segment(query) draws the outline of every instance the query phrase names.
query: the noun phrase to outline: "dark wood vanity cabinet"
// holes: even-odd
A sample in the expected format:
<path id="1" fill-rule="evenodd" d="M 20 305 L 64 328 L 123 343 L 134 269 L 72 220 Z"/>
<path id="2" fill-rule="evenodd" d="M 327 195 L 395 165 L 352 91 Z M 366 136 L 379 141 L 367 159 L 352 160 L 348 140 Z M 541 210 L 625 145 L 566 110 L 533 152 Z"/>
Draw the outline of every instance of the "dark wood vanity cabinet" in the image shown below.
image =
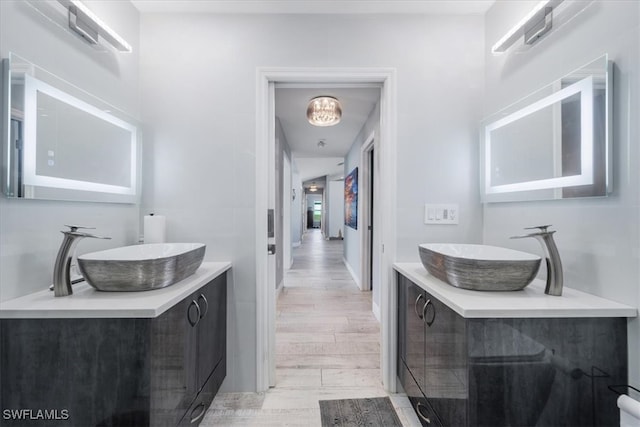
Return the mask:
<path id="1" fill-rule="evenodd" d="M 464 318 L 404 276 L 398 273 L 398 377 L 423 426 L 484 426 L 489 427 L 512 426 L 618 426 L 619 420 L 615 394 L 608 389 L 608 385 L 623 384 L 627 381 L 627 348 L 626 319 L 602 317 L 584 318 Z"/>
<path id="2" fill-rule="evenodd" d="M 449 308 L 403 276 L 399 276 L 398 293 L 399 356 L 398 361 L 399 377 L 423 425 L 466 425 L 465 398 L 466 368 L 464 331 L 465 327 L 464 320 Z"/>
<path id="3" fill-rule="evenodd" d="M 2 386 L 0 392 L 0 426 L 96 426 L 159 427 L 198 424 L 216 394 L 226 374 L 226 334 L 227 294 L 225 272 L 156 318 L 83 319 L 4 319 L 0 321 L 0 377 Z M 18 419 L 6 410 L 22 411 L 23 419 Z"/>

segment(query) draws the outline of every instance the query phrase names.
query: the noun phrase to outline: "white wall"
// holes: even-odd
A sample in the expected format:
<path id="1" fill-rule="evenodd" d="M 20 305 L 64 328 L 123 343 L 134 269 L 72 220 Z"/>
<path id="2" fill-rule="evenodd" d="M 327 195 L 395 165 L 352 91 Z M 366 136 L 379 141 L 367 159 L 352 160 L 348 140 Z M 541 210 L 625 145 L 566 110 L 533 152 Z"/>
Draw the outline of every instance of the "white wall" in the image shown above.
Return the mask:
<path id="1" fill-rule="evenodd" d="M 0 57 L 7 58 L 10 52 L 17 54 L 46 70 L 119 108 L 134 117 L 139 117 L 139 16 L 136 8 L 128 1 L 115 2 L 87 1 L 88 6 L 133 46 L 133 53 L 100 52 L 43 16 L 26 2 L 3 0 L 0 4 Z M 139 235 L 139 206 L 131 204 L 111 204 L 7 199 L 3 194 L 0 199 L 0 300 L 5 300 L 46 288 L 52 283 L 54 261 L 63 236 L 58 231 L 65 229 L 64 224 L 77 224 L 97 227 L 96 234 L 111 236 L 111 241 L 86 239 L 78 244 L 78 254 L 102 249 L 136 243 Z"/>
<path id="2" fill-rule="evenodd" d="M 256 68 L 261 67 L 394 67 L 397 71 L 398 227 L 398 260 L 418 260 L 417 244 L 430 240 L 479 240 L 481 226 L 477 190 L 477 127 L 483 78 L 483 20 L 482 16 L 362 15 L 275 15 L 151 14 L 142 16 L 141 57 L 143 119 L 151 131 L 144 161 L 153 165 L 145 169 L 143 206 L 167 214 L 170 235 L 207 243 L 207 260 L 231 260 L 233 264 L 229 313 L 229 368 L 224 390 L 255 390 L 256 367 L 255 352 L 256 335 L 255 214 Z M 462 225 L 432 234 L 422 223 L 422 204 L 442 193 L 460 204 Z"/>
<path id="3" fill-rule="evenodd" d="M 380 135 L 380 106 L 378 102 L 374 107 L 362 128 L 356 137 L 345 159 L 344 172 L 345 177 L 358 167 L 358 212 L 357 229 L 344 225 L 344 259 L 359 286 L 361 286 L 361 265 L 362 201 L 362 179 L 361 148 L 373 131 L 376 135 Z M 375 296 L 379 294 L 379 289 L 377 293 L 374 286 L 374 299 L 376 304 L 379 304 L 379 300 L 375 300 Z"/>
<path id="4" fill-rule="evenodd" d="M 344 180 L 333 180 L 328 177 L 326 190 L 328 207 L 327 205 L 328 217 L 328 231 L 329 237 L 338 237 L 340 230 L 343 237 L 344 235 Z"/>
<path id="5" fill-rule="evenodd" d="M 565 285 L 637 307 L 640 302 L 640 213 L 639 209 L 640 177 L 639 123 L 640 73 L 640 2 L 606 0 L 591 2 L 564 2 L 572 18 L 529 49 L 517 45 L 501 56 L 492 56 L 486 48 L 485 115 L 492 113 L 600 56 L 606 52 L 614 62 L 613 141 L 614 193 L 607 198 L 488 204 L 484 206 L 484 221 L 483 234 L 485 243 L 511 247 L 533 253 L 540 253 L 539 244 L 533 240 L 509 240 L 509 236 L 522 233 L 522 227 L 551 223 L 557 232 L 554 236 L 563 261 Z M 490 46 L 528 11 L 537 2 L 496 2 L 486 16 L 486 45 Z M 636 319 L 629 322 L 629 338 L 630 384 L 638 386 L 640 381 L 640 322 Z"/>

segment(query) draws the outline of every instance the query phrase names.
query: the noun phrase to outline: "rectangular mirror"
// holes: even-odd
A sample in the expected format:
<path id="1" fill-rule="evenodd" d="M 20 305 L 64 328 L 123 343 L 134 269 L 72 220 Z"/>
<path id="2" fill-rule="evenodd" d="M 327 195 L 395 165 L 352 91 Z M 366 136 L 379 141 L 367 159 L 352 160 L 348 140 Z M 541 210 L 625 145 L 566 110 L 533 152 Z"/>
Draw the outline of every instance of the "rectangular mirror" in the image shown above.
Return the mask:
<path id="1" fill-rule="evenodd" d="M 483 202 L 494 202 L 605 196 L 612 190 L 611 171 L 611 143 L 609 121 L 610 117 L 611 65 L 605 55 L 483 121 L 481 135 L 480 177 Z"/>
<path id="2" fill-rule="evenodd" d="M 20 198 L 135 203 L 139 200 L 140 144 L 139 127 L 135 121 L 113 107 L 72 85 L 48 73 L 16 55 L 12 55 L 3 61 L 3 188 L 6 196 Z"/>

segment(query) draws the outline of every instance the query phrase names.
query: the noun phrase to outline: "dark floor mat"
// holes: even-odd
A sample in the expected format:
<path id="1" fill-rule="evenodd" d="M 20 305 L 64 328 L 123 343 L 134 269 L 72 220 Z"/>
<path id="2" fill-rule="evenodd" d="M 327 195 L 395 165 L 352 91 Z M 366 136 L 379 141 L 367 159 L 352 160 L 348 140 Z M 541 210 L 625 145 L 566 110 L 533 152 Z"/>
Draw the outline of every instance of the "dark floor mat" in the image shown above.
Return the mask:
<path id="1" fill-rule="evenodd" d="M 402 424 L 389 398 L 385 397 L 383 398 L 349 399 L 337 400 L 323 400 L 319 401 L 323 427 L 357 427 L 361 426 L 402 427 Z"/>

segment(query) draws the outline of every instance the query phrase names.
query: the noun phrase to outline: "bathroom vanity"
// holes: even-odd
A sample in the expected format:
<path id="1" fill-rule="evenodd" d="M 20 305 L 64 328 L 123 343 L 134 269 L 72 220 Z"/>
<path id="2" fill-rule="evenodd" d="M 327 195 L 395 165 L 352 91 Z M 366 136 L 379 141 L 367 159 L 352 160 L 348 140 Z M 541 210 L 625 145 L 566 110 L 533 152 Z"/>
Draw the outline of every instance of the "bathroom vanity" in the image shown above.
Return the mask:
<path id="1" fill-rule="evenodd" d="M 47 290 L 5 302 L 0 305 L 0 340 L 2 347 L 0 363 L 2 426 L 110 426 L 153 427 L 197 425 L 203 417 L 226 375 L 227 271 L 232 264 L 205 262 L 193 275 L 169 287 L 147 292 L 99 292 L 85 284 L 74 286 L 74 295 L 57 299 Z M 25 410 L 30 410 L 25 420 L 7 416 L 6 410 Z"/>
<path id="2" fill-rule="evenodd" d="M 615 394 L 608 389 L 609 385 L 626 384 L 628 367 L 627 344 L 627 318 L 637 316 L 637 309 L 565 287 L 563 297 L 544 295 L 544 283 L 538 280 L 519 292 L 488 292 L 464 290 L 449 285 L 430 275 L 420 263 L 394 264 L 397 275 L 398 297 L 398 352 L 397 375 L 422 423 L 427 426 L 534 426 L 539 425 L 592 426 L 618 426 L 619 421 Z"/>

